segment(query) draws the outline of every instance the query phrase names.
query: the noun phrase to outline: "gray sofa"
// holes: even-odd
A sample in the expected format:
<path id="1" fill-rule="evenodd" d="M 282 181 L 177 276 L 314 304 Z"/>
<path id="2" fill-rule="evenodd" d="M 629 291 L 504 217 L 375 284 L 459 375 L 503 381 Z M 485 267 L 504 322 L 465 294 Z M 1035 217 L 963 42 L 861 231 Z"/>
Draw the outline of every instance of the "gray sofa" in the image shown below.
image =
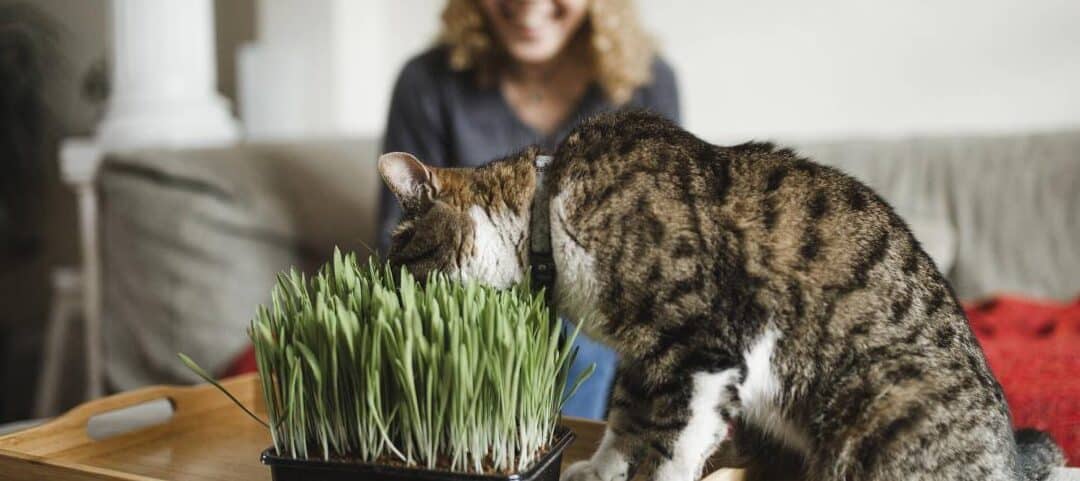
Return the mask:
<path id="1" fill-rule="evenodd" d="M 241 145 L 225 149 L 148 151 L 108 156 L 100 176 L 105 296 L 104 311 L 107 373 L 112 389 L 127 389 L 150 383 L 196 381 L 176 359 L 175 352 L 185 352 L 212 370 L 222 370 L 246 345 L 245 328 L 257 304 L 267 302 L 275 273 L 294 265 L 310 271 L 328 257 L 334 245 L 364 253 L 375 241 L 378 181 L 375 169 L 377 143 L 370 139 Z M 869 183 L 897 207 L 965 300 L 1004 292 L 1063 299 L 1080 293 L 1080 131 L 986 137 L 917 138 L 885 141 L 865 140 L 796 144 L 799 151 L 817 160 L 840 168 Z"/>

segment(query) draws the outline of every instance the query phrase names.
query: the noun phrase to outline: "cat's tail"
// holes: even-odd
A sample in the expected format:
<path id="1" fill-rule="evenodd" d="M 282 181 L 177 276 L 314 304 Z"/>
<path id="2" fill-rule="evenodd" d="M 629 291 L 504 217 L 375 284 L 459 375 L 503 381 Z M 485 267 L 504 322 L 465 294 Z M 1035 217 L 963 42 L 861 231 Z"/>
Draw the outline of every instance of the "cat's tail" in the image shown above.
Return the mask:
<path id="1" fill-rule="evenodd" d="M 1017 467 L 1022 481 L 1041 481 L 1048 478 L 1052 468 L 1065 465 L 1065 458 L 1061 449 L 1048 434 L 1034 429 L 1026 428 L 1015 431 L 1014 436 L 1017 447 Z"/>

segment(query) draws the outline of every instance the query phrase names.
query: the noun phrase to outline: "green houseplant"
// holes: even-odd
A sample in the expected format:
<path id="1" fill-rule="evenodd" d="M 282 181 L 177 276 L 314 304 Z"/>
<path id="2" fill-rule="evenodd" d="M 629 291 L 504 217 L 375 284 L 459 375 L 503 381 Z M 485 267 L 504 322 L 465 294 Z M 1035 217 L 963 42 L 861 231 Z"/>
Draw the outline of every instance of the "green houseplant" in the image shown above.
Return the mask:
<path id="1" fill-rule="evenodd" d="M 558 458 L 573 434 L 557 426 L 559 410 L 589 373 L 578 378 L 565 396 L 568 369 L 575 353 L 571 345 L 576 332 L 566 336 L 539 294 L 526 283 L 503 291 L 471 283 L 457 283 L 438 273 L 420 284 L 405 269 L 397 272 L 372 260 L 360 265 L 354 255 L 335 250 L 332 260 L 310 279 L 294 271 L 280 275 L 269 306 L 260 306 L 248 331 L 254 347 L 274 445 L 264 453 L 263 461 L 271 465 L 275 479 L 364 479 L 363 472 L 377 479 L 504 479 L 551 478 L 535 468 L 546 467 L 558 477 Z M 212 379 L 184 355 L 183 362 L 212 383 Z"/>

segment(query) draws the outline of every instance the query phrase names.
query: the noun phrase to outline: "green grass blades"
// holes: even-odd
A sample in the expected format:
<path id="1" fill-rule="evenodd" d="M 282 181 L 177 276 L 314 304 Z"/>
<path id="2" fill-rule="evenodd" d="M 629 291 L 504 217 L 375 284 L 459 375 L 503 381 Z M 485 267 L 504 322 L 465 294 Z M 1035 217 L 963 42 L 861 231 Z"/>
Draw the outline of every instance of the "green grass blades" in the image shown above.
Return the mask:
<path id="1" fill-rule="evenodd" d="M 560 336 L 560 325 L 539 294 L 526 284 L 500 291 L 473 283 L 457 283 L 437 274 L 421 285 L 406 271 L 396 273 L 372 260 L 361 266 L 354 255 L 335 250 L 332 261 L 310 280 L 294 271 L 280 276 L 268 307 L 260 306 L 250 328 L 276 451 L 295 457 L 344 457 L 369 462 L 395 458 L 410 465 L 470 472 L 513 472 L 528 469 L 552 442 L 573 355 L 571 344 L 578 332 Z"/>

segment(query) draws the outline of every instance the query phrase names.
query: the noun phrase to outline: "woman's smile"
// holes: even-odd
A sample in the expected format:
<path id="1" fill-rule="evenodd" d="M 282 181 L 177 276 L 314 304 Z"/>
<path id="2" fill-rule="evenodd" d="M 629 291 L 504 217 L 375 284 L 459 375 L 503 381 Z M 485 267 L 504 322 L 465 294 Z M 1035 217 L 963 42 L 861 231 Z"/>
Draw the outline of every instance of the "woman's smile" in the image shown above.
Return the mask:
<path id="1" fill-rule="evenodd" d="M 560 53 L 587 17 L 587 0 L 484 0 L 481 4 L 496 35 L 500 38 L 507 53 L 518 62 L 529 64 L 548 62 Z"/>

